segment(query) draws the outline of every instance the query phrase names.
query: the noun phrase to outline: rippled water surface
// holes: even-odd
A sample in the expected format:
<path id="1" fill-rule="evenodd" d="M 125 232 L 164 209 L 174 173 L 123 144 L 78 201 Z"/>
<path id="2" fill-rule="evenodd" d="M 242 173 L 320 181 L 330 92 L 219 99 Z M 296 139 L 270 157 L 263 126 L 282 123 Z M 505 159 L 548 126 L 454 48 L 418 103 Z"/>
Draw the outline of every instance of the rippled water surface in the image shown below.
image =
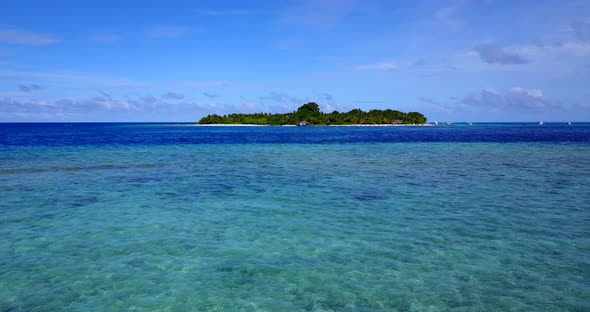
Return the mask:
<path id="1" fill-rule="evenodd" d="M 110 310 L 183 311 L 590 311 L 590 125 L 489 125 L 438 127 L 396 127 L 378 128 L 196 127 L 150 124 L 0 124 L 0 311 L 105 311 Z"/>

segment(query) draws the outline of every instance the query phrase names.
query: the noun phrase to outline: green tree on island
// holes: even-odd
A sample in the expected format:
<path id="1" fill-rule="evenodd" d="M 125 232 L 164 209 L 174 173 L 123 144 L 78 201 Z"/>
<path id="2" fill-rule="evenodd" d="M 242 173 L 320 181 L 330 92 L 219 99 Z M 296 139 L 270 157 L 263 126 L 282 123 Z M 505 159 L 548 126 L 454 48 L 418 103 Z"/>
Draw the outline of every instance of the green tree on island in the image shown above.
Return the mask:
<path id="1" fill-rule="evenodd" d="M 367 124 L 422 124 L 426 123 L 426 117 L 420 113 L 416 112 L 412 112 L 406 113 L 395 110 L 388 109 L 384 110 L 373 110 L 366 112 L 360 109 L 354 109 L 346 113 L 342 113 L 335 111 L 326 114 L 320 111 L 318 103 L 310 102 L 298 108 L 295 112 L 283 114 L 255 113 L 253 114 L 232 114 L 221 116 L 213 114 L 202 118 L 198 123 L 201 124 L 243 124 L 266 125 L 295 125 L 301 122 L 305 122 L 310 125 L 344 125 Z"/>

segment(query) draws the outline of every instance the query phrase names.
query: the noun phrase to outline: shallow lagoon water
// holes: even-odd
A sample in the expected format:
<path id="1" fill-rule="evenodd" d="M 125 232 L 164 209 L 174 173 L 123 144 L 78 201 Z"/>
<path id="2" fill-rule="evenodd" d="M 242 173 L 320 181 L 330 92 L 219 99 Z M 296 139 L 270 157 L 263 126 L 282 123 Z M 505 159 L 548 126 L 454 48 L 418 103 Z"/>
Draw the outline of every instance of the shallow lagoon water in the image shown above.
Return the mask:
<path id="1" fill-rule="evenodd" d="M 500 125 L 465 127 L 375 128 L 201 128 L 164 125 L 76 124 L 66 127 L 60 124 L 3 124 L 0 129 L 0 311 L 103 311 L 107 310 L 202 311 L 578 311 L 590 310 L 590 143 L 590 127 Z"/>

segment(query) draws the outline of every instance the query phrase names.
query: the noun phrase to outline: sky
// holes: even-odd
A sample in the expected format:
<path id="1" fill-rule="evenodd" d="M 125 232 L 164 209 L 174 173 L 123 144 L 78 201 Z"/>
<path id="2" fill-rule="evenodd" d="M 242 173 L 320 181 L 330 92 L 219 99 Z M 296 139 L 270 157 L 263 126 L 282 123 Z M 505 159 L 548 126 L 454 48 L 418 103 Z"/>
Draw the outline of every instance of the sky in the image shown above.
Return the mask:
<path id="1" fill-rule="evenodd" d="M 193 1 L 48 1 L 2 0 L 0 14 L 0 122 L 141 121 L 195 122 L 209 114 L 250 113 L 258 112 L 279 113 L 291 112 L 311 100 L 318 103 L 323 112 L 380 109 L 421 112 L 431 121 L 590 121 L 590 0 L 555 1 L 445 0 L 429 1 L 353 0 Z"/>

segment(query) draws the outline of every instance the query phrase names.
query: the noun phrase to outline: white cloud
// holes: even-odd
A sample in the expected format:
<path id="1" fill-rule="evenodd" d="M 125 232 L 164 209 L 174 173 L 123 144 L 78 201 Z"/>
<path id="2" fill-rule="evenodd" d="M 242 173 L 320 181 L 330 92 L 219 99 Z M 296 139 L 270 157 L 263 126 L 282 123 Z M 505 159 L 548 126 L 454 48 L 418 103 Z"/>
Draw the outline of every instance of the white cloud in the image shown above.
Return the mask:
<path id="1" fill-rule="evenodd" d="M 362 65 L 358 65 L 353 67 L 354 70 L 366 70 L 387 71 L 391 71 L 414 66 L 422 64 L 424 62 L 420 59 L 413 59 L 411 60 L 391 61 L 379 62 L 371 64 Z"/>
<path id="2" fill-rule="evenodd" d="M 113 43 L 117 42 L 121 40 L 121 36 L 114 34 L 105 33 L 103 34 L 97 34 L 91 35 L 88 39 L 93 42 L 98 43 Z"/>
<path id="3" fill-rule="evenodd" d="M 105 92 L 99 91 L 99 95 L 92 97 L 68 97 L 48 99 L 36 99 L 32 95 L 26 94 L 7 96 L 0 96 L 0 121 L 125 121 L 196 121 L 198 116 L 212 113 L 223 114 L 242 112 L 251 112 L 256 111 L 256 104 L 245 100 L 240 105 L 234 106 L 211 101 L 207 102 L 199 102 L 179 100 L 171 101 L 150 95 L 138 96 L 115 96 Z"/>
<path id="4" fill-rule="evenodd" d="M 242 100 L 242 106 L 246 111 L 251 112 L 255 112 L 257 109 L 257 107 L 255 103 L 251 101 L 246 100 Z"/>
<path id="5" fill-rule="evenodd" d="M 43 89 L 37 84 L 20 84 L 22 85 L 18 85 L 18 89 L 23 92 L 28 92 L 37 91 Z"/>
<path id="6" fill-rule="evenodd" d="M 296 2 L 296 7 L 288 9 L 282 18 L 282 22 L 291 26 L 304 27 L 308 27 L 323 30 L 333 28 L 349 15 L 359 8 L 360 0 L 304 0 Z"/>
<path id="7" fill-rule="evenodd" d="M 501 64 L 497 66 L 491 66 L 486 62 L 482 60 L 478 52 L 474 50 L 454 54 L 443 60 L 442 63 L 453 67 L 457 73 L 480 73 L 500 72 L 521 73 L 531 75 L 546 75 L 550 74 L 571 75 L 584 69 L 590 58 L 590 44 L 578 41 L 565 41 L 558 45 L 523 44 L 504 47 L 502 52 L 516 55 L 527 62 L 517 66 L 513 66 Z M 449 72 L 449 70 L 440 70 L 443 72 Z M 426 67 L 433 69 L 431 65 Z"/>
<path id="8" fill-rule="evenodd" d="M 281 50 L 288 50 L 297 47 L 301 45 L 302 40 L 298 38 L 286 38 L 279 40 L 273 44 L 274 49 L 275 48 Z"/>
<path id="9" fill-rule="evenodd" d="M 41 72 L 27 71 L 7 70 L 1 71 L 0 69 L 0 81 L 7 81 L 11 82 L 16 80 L 19 81 L 44 81 L 51 84 L 58 84 L 68 85 L 83 84 L 87 86 L 117 88 L 132 88 L 147 87 L 147 84 L 135 81 L 108 76 L 96 75 L 82 73 L 60 72 Z"/>
<path id="10" fill-rule="evenodd" d="M 53 36 L 21 30 L 16 29 L 12 29 L 0 28 L 0 43 L 9 44 L 27 45 L 40 46 L 53 44 L 59 42 L 59 39 Z"/>
<path id="11" fill-rule="evenodd" d="M 480 93 L 470 94 L 461 99 L 460 103 L 470 106 L 495 108 L 512 110 L 513 109 L 519 110 L 542 109 L 557 109 L 558 107 L 545 98 L 542 90 L 538 89 L 528 89 L 520 87 L 513 87 L 507 92 L 501 93 L 492 88 L 489 87 L 482 90 Z"/>
<path id="12" fill-rule="evenodd" d="M 209 16 L 236 16 L 259 15 L 273 15 L 278 13 L 277 11 L 269 10 L 262 10 L 240 9 L 230 9 L 226 10 L 208 9 L 194 9 L 193 12 L 200 15 Z"/>
<path id="13" fill-rule="evenodd" d="M 31 65 L 15 62 L 0 61 L 0 66 L 3 66 L 17 68 L 21 69 L 30 68 L 31 66 Z"/>
<path id="14" fill-rule="evenodd" d="M 491 94 L 498 95 L 499 95 L 499 92 L 493 88 L 491 87 L 486 87 L 485 89 L 484 87 L 484 92 Z"/>
<path id="15" fill-rule="evenodd" d="M 568 57 L 590 57 L 590 45 L 579 42 L 571 41 L 569 42 L 564 42 L 558 45 L 545 45 L 547 46 L 529 45 L 515 46 L 514 49 L 515 50 L 529 58 L 536 61 L 540 61 L 551 58 L 554 59 L 568 59 Z"/>
<path id="16" fill-rule="evenodd" d="M 456 8 L 452 7 L 445 7 L 437 10 L 434 14 L 434 18 L 447 29 L 452 32 L 456 32 L 461 30 L 463 26 L 459 19 L 455 15 Z"/>
<path id="17" fill-rule="evenodd" d="M 393 70 L 397 69 L 401 66 L 396 62 L 391 61 L 393 62 L 381 62 L 373 64 L 365 65 L 359 65 L 354 67 L 355 70 L 378 70 L 382 71 Z"/>
<path id="18" fill-rule="evenodd" d="M 52 101 L 31 99 L 18 99 L 8 97 L 0 99 L 0 112 L 7 113 L 42 114 L 43 113 L 82 113 L 89 114 L 101 111 L 128 111 L 130 110 L 137 111 L 140 109 L 135 102 L 128 100 L 115 100 L 108 98 L 99 97 L 89 98 L 63 98 Z"/>
<path id="19" fill-rule="evenodd" d="M 520 87 L 514 87 L 512 88 L 511 88 L 510 92 L 514 94 L 523 95 L 538 98 L 542 98 L 543 96 L 543 91 L 539 89 L 532 89 L 528 90 Z"/>
<path id="20" fill-rule="evenodd" d="M 576 21 L 571 24 L 572 29 L 577 39 L 582 40 L 580 41 L 590 42 L 590 21 L 586 20 L 587 21 Z"/>
<path id="21" fill-rule="evenodd" d="M 180 93 L 172 92 L 169 91 L 162 95 L 162 98 L 169 99 L 177 100 L 184 99 L 184 95 Z"/>
<path id="22" fill-rule="evenodd" d="M 193 81 L 177 83 L 176 86 L 184 88 L 206 88 L 223 87 L 227 87 L 233 85 L 233 83 L 229 81 L 225 80 L 214 80 L 210 81 Z"/>
<path id="23" fill-rule="evenodd" d="M 140 100 L 144 103 L 149 105 L 153 105 L 158 102 L 158 99 L 155 97 L 151 95 L 147 95 L 140 98 Z"/>
<path id="24" fill-rule="evenodd" d="M 187 27 L 181 26 L 157 26 L 147 31 L 147 35 L 152 38 L 176 38 L 188 34 L 189 30 Z"/>
<path id="25" fill-rule="evenodd" d="M 521 56 L 515 53 L 506 52 L 501 48 L 493 44 L 486 44 L 477 47 L 475 49 L 482 61 L 486 63 L 493 64 L 501 64 L 505 65 L 510 64 L 524 64 L 528 61 Z"/>
<path id="26" fill-rule="evenodd" d="M 305 101 L 306 103 L 307 99 L 291 96 L 285 93 L 277 92 L 271 92 L 270 94 L 259 98 L 261 99 L 259 100 L 265 101 L 269 101 L 277 103 L 282 103 L 294 105 L 302 105 Z"/>

